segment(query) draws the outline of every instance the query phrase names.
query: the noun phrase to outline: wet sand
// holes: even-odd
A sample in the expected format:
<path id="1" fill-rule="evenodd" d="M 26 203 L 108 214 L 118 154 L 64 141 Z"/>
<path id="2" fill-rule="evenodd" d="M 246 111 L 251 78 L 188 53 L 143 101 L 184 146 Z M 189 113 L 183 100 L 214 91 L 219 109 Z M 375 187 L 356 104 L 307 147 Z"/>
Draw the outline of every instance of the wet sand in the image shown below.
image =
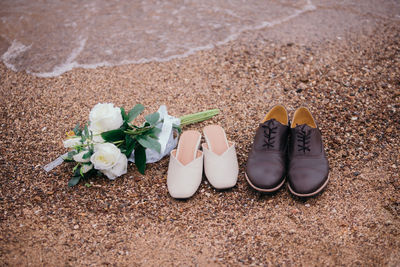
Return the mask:
<path id="1" fill-rule="evenodd" d="M 325 36 L 324 26 L 318 29 L 318 22 L 340 12 L 333 7 L 331 12 L 325 13 L 328 8 L 315 11 L 264 32 L 250 33 L 226 45 L 182 59 L 161 63 L 151 63 L 90 70 L 76 69 L 54 78 L 38 78 L 21 72 L 16 73 L 0 65 L 1 112 L 0 117 L 0 180 L 0 265 L 67 266 L 85 265 L 146 266 L 185 265 L 331 265 L 395 266 L 400 264 L 400 185 L 399 181 L 400 37 L 399 21 L 393 18 L 375 18 L 359 27 L 342 29 Z M 210 186 L 205 177 L 197 193 L 187 201 L 176 201 L 168 195 L 166 184 L 168 158 L 149 166 L 145 175 L 141 175 L 131 163 L 127 174 L 111 182 L 102 176 L 90 179 L 91 188 L 82 183 L 72 188 L 67 188 L 72 166 L 66 163 L 46 174 L 41 167 L 67 151 L 61 146 L 66 133 L 78 122 L 85 122 L 92 107 L 99 102 L 109 102 L 129 108 L 138 103 L 144 104 L 148 113 L 155 111 L 162 104 L 167 104 L 170 113 L 177 116 L 218 107 L 222 113 L 211 120 L 184 129 L 199 129 L 211 123 L 219 123 L 226 131 L 228 138 L 236 142 L 240 169 L 237 186 L 228 191 L 217 191 Z M 330 163 L 330 181 L 325 191 L 314 198 L 300 199 L 292 196 L 286 186 L 273 195 L 256 193 L 245 181 L 244 170 L 248 152 L 258 123 L 272 106 L 280 103 L 286 106 L 291 116 L 297 107 L 304 105 L 310 108 L 321 129 Z M 295 31 L 293 27 L 307 21 L 311 22 L 301 31 Z M 335 21 L 349 16 L 330 18 Z"/>

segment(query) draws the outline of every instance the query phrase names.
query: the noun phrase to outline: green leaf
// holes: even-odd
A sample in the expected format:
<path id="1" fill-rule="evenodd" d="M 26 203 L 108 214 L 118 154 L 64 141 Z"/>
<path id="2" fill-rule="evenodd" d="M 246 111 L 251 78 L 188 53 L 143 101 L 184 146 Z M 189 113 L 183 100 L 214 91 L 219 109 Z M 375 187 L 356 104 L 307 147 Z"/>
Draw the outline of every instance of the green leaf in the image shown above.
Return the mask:
<path id="1" fill-rule="evenodd" d="M 113 142 L 123 140 L 125 139 L 125 134 L 123 130 L 121 129 L 116 129 L 114 130 L 113 130 L 101 133 L 102 138 L 107 142 Z"/>
<path id="2" fill-rule="evenodd" d="M 83 143 L 90 137 L 89 134 L 88 126 L 86 125 L 85 124 L 83 132 L 81 134 L 81 142 Z"/>
<path id="3" fill-rule="evenodd" d="M 80 176 L 81 174 L 81 166 L 79 162 L 73 169 L 74 174 L 72 175 L 75 176 Z"/>
<path id="4" fill-rule="evenodd" d="M 160 116 L 161 115 L 157 112 L 150 114 L 146 116 L 145 115 L 145 120 L 151 125 L 155 125 L 158 121 Z"/>
<path id="5" fill-rule="evenodd" d="M 158 135 L 160 134 L 162 130 L 159 128 L 155 127 L 151 129 L 146 133 L 146 134 L 151 137 L 155 139 L 158 139 Z"/>
<path id="6" fill-rule="evenodd" d="M 141 135 L 136 137 L 137 140 L 143 147 L 151 149 L 157 151 L 159 154 L 161 150 L 161 146 L 157 139 L 155 139 L 149 136 L 145 135 Z"/>
<path id="7" fill-rule="evenodd" d="M 173 124 L 173 128 L 177 130 L 179 135 L 180 134 L 182 133 L 182 128 L 179 126 L 175 124 Z"/>
<path id="8" fill-rule="evenodd" d="M 88 189 L 89 188 L 92 186 L 90 183 L 85 183 L 85 185 Z"/>
<path id="9" fill-rule="evenodd" d="M 135 138 L 134 140 L 131 136 L 127 135 L 126 134 L 125 140 L 126 144 L 126 149 L 125 154 L 128 158 L 132 154 L 132 150 L 133 151 L 136 144 Z"/>
<path id="10" fill-rule="evenodd" d="M 72 171 L 75 173 L 75 172 L 80 165 L 79 163 L 75 165 Z"/>
<path id="11" fill-rule="evenodd" d="M 146 156 L 145 149 L 142 145 L 138 144 L 137 144 L 135 148 L 134 157 L 135 155 L 135 165 L 137 166 L 138 170 L 141 174 L 145 174 L 146 162 Z"/>
<path id="12" fill-rule="evenodd" d="M 140 104 L 135 105 L 129 112 L 128 115 L 128 122 L 130 122 L 134 120 L 144 109 L 144 106 Z"/>
<path id="13" fill-rule="evenodd" d="M 90 151 L 86 153 L 82 156 L 82 159 L 86 159 L 90 158 L 90 157 L 92 154 Z"/>
<path id="14" fill-rule="evenodd" d="M 128 115 L 126 113 L 124 108 L 122 107 L 120 108 L 121 114 L 121 115 L 124 121 L 127 121 L 128 117 Z"/>
<path id="15" fill-rule="evenodd" d="M 79 121 L 74 128 L 73 131 L 77 136 L 80 135 L 81 131 L 80 130 L 80 126 Z"/>
<path id="16" fill-rule="evenodd" d="M 84 130 L 84 134 L 87 139 L 89 136 L 89 132 L 88 127 L 89 126 L 85 125 Z"/>
<path id="17" fill-rule="evenodd" d="M 74 185 L 78 184 L 81 178 L 81 176 L 74 176 L 69 180 L 68 185 L 69 187 L 76 186 Z"/>
<path id="18" fill-rule="evenodd" d="M 78 154 L 77 151 L 73 150 L 71 151 L 69 151 L 67 155 L 69 157 L 67 158 L 71 158 L 75 155 Z"/>

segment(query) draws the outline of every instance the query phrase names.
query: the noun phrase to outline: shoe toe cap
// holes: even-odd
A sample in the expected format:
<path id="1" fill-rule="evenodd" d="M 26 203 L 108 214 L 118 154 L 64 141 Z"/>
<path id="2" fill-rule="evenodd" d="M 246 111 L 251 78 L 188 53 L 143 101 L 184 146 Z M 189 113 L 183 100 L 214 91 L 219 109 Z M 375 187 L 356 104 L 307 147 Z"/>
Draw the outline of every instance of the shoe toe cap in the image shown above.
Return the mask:
<path id="1" fill-rule="evenodd" d="M 290 187 L 295 193 L 300 194 L 311 194 L 319 191 L 323 187 L 326 182 L 328 178 L 328 172 L 329 172 L 327 164 L 325 164 L 325 160 L 320 160 L 320 163 L 318 160 L 311 165 L 309 164 L 296 164 L 298 165 L 289 169 L 288 178 Z"/>
<path id="2" fill-rule="evenodd" d="M 284 169 L 276 165 L 272 164 L 266 162 L 262 164 L 248 164 L 247 166 L 246 173 L 248 178 L 253 185 L 261 189 L 272 189 L 276 187 L 281 183 L 284 178 L 285 172 L 284 174 Z"/>

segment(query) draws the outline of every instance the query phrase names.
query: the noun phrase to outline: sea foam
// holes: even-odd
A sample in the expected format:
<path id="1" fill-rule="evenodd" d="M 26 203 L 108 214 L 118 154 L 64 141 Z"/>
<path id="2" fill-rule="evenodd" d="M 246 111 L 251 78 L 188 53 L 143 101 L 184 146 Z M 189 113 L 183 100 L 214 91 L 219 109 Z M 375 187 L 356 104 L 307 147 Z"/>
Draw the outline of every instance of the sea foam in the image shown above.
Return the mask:
<path id="1" fill-rule="evenodd" d="M 237 39 L 242 32 L 258 30 L 274 26 L 288 21 L 306 12 L 316 10 L 311 0 L 295 1 L 263 1 L 264 2 L 235 0 L 229 1 L 186 1 L 181 5 L 165 2 L 152 3 L 144 0 L 138 3 L 130 4 L 118 2 L 114 5 L 105 1 L 90 1 L 84 5 L 77 3 L 71 4 L 53 3 L 43 6 L 32 5 L 30 1 L 22 1 L 17 4 L 6 4 L 2 7 L 8 12 L 8 17 L 2 19 L 6 29 L 16 29 L 13 34 L 1 36 L 12 43 L 1 58 L 6 66 L 15 71 L 25 71 L 38 77 L 51 77 L 58 76 L 74 68 L 93 68 L 129 64 L 138 64 L 152 62 L 162 62 L 189 56 L 199 51 L 211 49 Z M 39 11 L 44 14 L 38 16 Z"/>

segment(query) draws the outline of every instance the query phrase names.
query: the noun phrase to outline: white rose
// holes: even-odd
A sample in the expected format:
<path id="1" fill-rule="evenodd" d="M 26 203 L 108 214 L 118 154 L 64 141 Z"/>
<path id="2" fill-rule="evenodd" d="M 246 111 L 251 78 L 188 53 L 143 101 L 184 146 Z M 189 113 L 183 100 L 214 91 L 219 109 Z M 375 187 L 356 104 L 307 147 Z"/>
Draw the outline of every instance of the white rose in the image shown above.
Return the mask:
<path id="1" fill-rule="evenodd" d="M 83 159 L 83 155 L 87 153 L 89 151 L 84 151 L 86 150 L 82 151 L 79 153 L 73 156 L 74 161 L 82 163 L 89 162 L 90 160 L 89 158 L 85 159 Z"/>
<path id="2" fill-rule="evenodd" d="M 117 129 L 121 127 L 123 123 L 123 119 L 122 117 L 120 108 L 116 107 L 111 103 L 99 103 L 94 106 L 89 115 L 89 119 L 90 123 L 89 128 L 94 134 L 96 134 L 112 130 Z"/>
<path id="3" fill-rule="evenodd" d="M 120 151 L 114 144 L 108 143 L 100 144 L 95 145 L 94 149 L 94 153 L 89 160 L 94 164 L 94 168 L 99 170 L 109 178 L 109 179 L 114 180 L 115 178 L 124 174 L 127 172 L 127 157 L 123 154 Z"/>
<path id="4" fill-rule="evenodd" d="M 63 141 L 64 147 L 66 148 L 70 148 L 75 146 L 81 144 L 80 140 L 82 139 L 80 137 L 76 137 L 74 138 L 70 138 Z"/>

